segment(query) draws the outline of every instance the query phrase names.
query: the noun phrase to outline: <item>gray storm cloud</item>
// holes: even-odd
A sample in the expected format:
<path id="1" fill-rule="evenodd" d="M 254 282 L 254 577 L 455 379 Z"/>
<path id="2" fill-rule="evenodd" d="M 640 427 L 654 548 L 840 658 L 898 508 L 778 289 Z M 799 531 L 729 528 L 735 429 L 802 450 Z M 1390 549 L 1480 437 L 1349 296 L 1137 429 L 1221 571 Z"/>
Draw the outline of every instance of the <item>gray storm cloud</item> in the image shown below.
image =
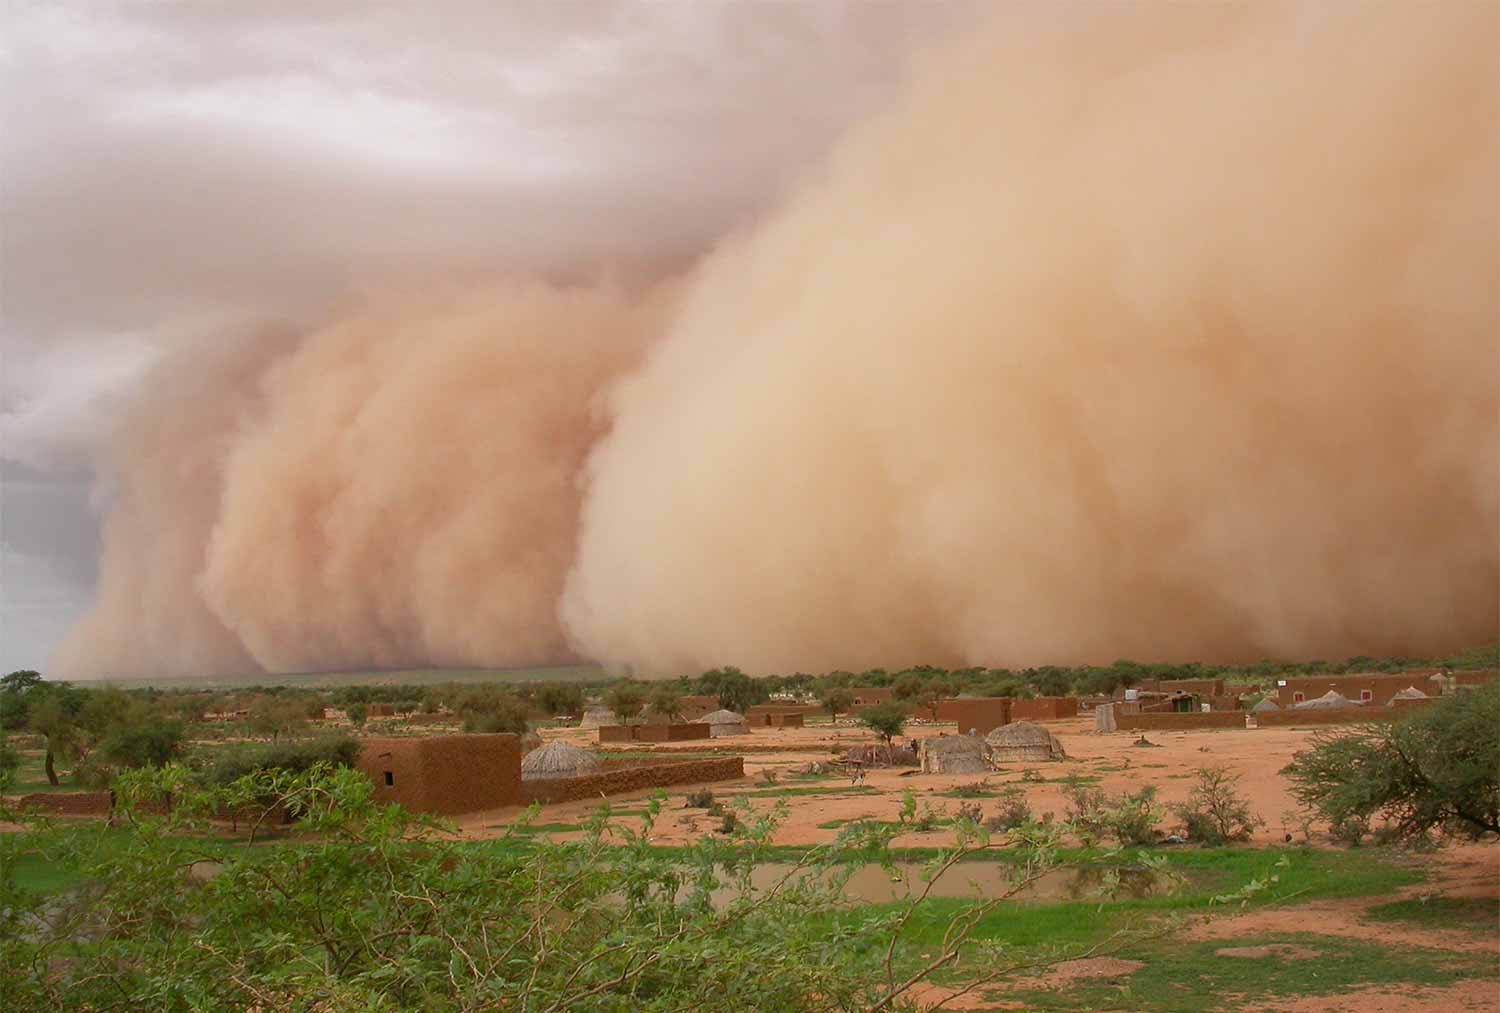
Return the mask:
<path id="1" fill-rule="evenodd" d="M 191 371 L 200 393 L 162 400 L 174 363 L 158 368 L 117 441 L 98 606 L 59 655 L 60 675 L 531 662 L 573 654 L 655 675 L 728 663 L 759 671 L 911 664 L 1022 664 L 1136 657 L 1210 660 L 1442 650 L 1496 637 L 1500 601 L 1500 380 L 1496 8 L 1486 5 L 1317 5 L 1294 7 L 1023 7 L 925 57 L 892 105 L 851 132 L 781 206 L 665 286 L 517 281 L 467 290 L 381 296 L 295 338 Z"/>

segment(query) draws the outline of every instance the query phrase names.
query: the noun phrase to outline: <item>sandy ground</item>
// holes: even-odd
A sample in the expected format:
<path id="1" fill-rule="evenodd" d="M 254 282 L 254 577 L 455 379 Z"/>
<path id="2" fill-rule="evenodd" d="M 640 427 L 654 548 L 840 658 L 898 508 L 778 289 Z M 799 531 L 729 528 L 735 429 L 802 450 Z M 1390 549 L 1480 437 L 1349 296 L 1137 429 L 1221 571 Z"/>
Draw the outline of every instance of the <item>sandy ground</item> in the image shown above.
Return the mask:
<path id="1" fill-rule="evenodd" d="M 920 803 L 953 810 L 961 800 L 940 797 L 943 792 L 982 782 L 997 790 L 1011 784 L 1021 787 L 1033 812 L 1063 814 L 1066 807 L 1061 781 L 1070 776 L 1098 777 L 1097 786 L 1112 794 L 1154 785 L 1163 805 L 1186 800 L 1195 768 L 1219 764 L 1244 775 L 1239 788 L 1267 824 L 1256 833 L 1256 844 L 1282 843 L 1288 833 L 1301 840 L 1295 804 L 1278 772 L 1307 741 L 1312 731 L 1299 729 L 1215 730 L 1146 733 L 1155 748 L 1134 745 L 1138 733 L 1095 734 L 1091 717 L 1046 723 L 1062 742 L 1070 759 L 1058 762 L 1006 765 L 987 775 L 903 775 L 900 770 L 869 770 L 863 792 L 830 792 L 750 800 L 757 809 L 784 800 L 788 813 L 774 840 L 779 844 L 804 845 L 832 842 L 840 831 L 818 825 L 867 818 L 895 820 L 903 790 L 913 790 Z M 871 733 L 852 725 L 823 725 L 800 729 L 756 729 L 748 736 L 649 747 L 609 746 L 610 751 L 648 756 L 698 752 L 706 748 L 744 751 L 746 779 L 709 786 L 723 799 L 765 787 L 764 772 L 772 772 L 781 787 L 839 787 L 840 781 L 798 782 L 791 778 L 810 763 L 827 763 L 842 747 L 875 742 Z M 711 820 L 670 811 L 654 830 L 653 839 L 658 844 L 684 844 L 711 830 Z M 546 807 L 543 823 L 576 823 L 600 803 L 582 802 Z M 500 810 L 464 817 L 465 832 L 487 837 L 513 813 Z M 950 831 L 939 830 L 898 839 L 897 846 L 937 846 L 952 840 Z M 571 729 L 545 731 L 544 738 L 592 745 L 595 733 Z M 952 724 L 909 725 L 908 737 L 957 733 Z M 609 797 L 610 804 L 619 808 L 649 796 L 649 791 Z M 987 815 L 996 809 L 997 799 L 978 799 Z M 1045 782 L 1022 780 L 1028 768 Z M 668 791 L 678 807 L 683 788 Z"/>

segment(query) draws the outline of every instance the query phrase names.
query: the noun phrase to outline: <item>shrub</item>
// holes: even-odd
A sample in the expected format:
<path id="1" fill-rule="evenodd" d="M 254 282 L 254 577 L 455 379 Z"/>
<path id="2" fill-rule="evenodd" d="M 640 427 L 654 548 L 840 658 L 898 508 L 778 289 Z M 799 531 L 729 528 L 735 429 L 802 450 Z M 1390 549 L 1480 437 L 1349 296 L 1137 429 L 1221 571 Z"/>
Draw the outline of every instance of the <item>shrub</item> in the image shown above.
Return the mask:
<path id="1" fill-rule="evenodd" d="M 989 829 L 997 831 L 1009 830 L 1030 823 L 1034 818 L 1024 793 L 1021 789 L 1011 786 L 1003 790 L 996 813 L 986 824 Z"/>
<path id="2" fill-rule="evenodd" d="M 1173 807 L 1190 839 L 1203 844 L 1216 845 L 1248 839 L 1257 827 L 1265 825 L 1265 821 L 1254 814 L 1247 801 L 1236 790 L 1240 777 L 1222 766 L 1209 766 L 1197 770 L 1197 781 L 1186 802 Z"/>
<path id="3" fill-rule="evenodd" d="M 336 736 L 276 745 L 267 745 L 220 750 L 203 778 L 211 785 L 226 786 L 242 777 L 264 771 L 282 771 L 302 774 L 321 762 L 335 767 L 355 765 L 361 750 L 359 741 L 349 736 Z"/>
<path id="4" fill-rule="evenodd" d="M 716 803 L 712 790 L 703 789 L 686 793 L 685 799 L 685 808 L 693 808 L 710 809 L 715 807 Z"/>
<path id="5" fill-rule="evenodd" d="M 858 716 L 859 722 L 877 733 L 889 747 L 894 737 L 902 732 L 908 716 L 906 708 L 894 702 L 888 702 L 875 705 L 864 710 Z"/>
<path id="6" fill-rule="evenodd" d="M 1292 793 L 1298 800 L 1346 838 L 1378 816 L 1390 823 L 1397 838 L 1421 841 L 1432 831 L 1471 837 L 1500 832 L 1500 690 L 1500 684 L 1494 683 L 1456 694 L 1389 724 L 1360 726 L 1315 734 L 1310 749 L 1298 753 L 1282 772 L 1293 782 Z"/>
<path id="7" fill-rule="evenodd" d="M 1123 846 L 1138 846 L 1156 843 L 1156 827 L 1164 813 L 1155 803 L 1155 787 L 1147 786 L 1133 794 L 1111 797 L 1099 789 L 1075 783 L 1064 786 L 1063 793 L 1068 803 L 1067 816 L 1078 834 L 1087 843 L 1104 839 L 1113 839 Z"/>

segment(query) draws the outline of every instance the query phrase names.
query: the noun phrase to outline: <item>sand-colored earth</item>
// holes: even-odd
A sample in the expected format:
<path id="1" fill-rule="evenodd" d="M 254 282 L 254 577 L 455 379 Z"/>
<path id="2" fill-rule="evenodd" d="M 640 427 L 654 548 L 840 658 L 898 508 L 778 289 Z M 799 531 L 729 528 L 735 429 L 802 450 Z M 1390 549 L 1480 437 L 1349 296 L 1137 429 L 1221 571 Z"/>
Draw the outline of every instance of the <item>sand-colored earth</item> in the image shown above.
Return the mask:
<path id="1" fill-rule="evenodd" d="M 1033 812 L 1064 814 L 1063 780 L 1079 776 L 1114 794 L 1153 785 L 1164 805 L 1186 800 L 1195 769 L 1218 764 L 1244 775 L 1239 788 L 1267 823 L 1256 834 L 1255 843 L 1268 844 L 1302 838 L 1296 806 L 1278 772 L 1307 741 L 1312 731 L 1292 728 L 1147 733 L 1153 747 L 1136 746 L 1137 733 L 1095 734 L 1092 717 L 1047 723 L 1066 748 L 1069 760 L 1034 764 L 1008 764 L 987 775 L 910 775 L 898 770 L 870 770 L 860 791 L 850 782 L 815 782 L 829 791 L 750 799 L 756 809 L 784 802 L 787 816 L 775 835 L 776 844 L 809 845 L 833 842 L 840 829 L 829 824 L 868 818 L 895 820 L 903 791 L 913 790 L 920 803 L 954 810 L 960 801 L 940 796 L 962 786 L 982 784 L 995 791 L 1012 784 L 1021 787 Z M 799 729 L 757 729 L 747 736 L 649 747 L 609 746 L 610 751 L 648 756 L 716 750 L 743 752 L 747 778 L 711 786 L 722 799 L 767 788 L 765 771 L 778 778 L 778 787 L 810 787 L 791 779 L 811 763 L 827 763 L 837 750 L 876 741 L 871 733 L 850 724 L 822 725 Z M 657 825 L 652 839 L 659 844 L 684 844 L 712 830 L 712 820 L 667 818 Z M 599 805 L 593 800 L 547 807 L 544 822 L 574 824 Z M 466 832 L 485 837 L 510 817 L 506 810 L 472 814 L 461 821 Z M 940 830 L 898 839 L 898 846 L 937 846 L 952 841 L 951 832 Z M 592 745 L 596 734 L 578 729 L 544 730 L 543 737 Z M 957 733 L 952 724 L 909 725 L 909 737 Z M 610 804 L 619 807 L 649 796 L 649 791 L 610 797 Z M 987 813 L 994 811 L 995 798 L 976 799 Z"/>

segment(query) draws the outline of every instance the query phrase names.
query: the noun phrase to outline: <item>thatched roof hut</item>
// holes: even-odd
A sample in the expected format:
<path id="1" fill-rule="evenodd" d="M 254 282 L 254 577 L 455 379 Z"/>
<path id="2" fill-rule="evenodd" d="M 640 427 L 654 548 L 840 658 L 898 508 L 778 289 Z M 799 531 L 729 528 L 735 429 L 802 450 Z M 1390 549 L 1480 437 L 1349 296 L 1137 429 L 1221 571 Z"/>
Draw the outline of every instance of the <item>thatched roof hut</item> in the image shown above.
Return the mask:
<path id="1" fill-rule="evenodd" d="M 1427 694 L 1413 686 L 1410 686 L 1405 689 L 1399 691 L 1392 696 L 1390 703 L 1393 704 L 1397 701 L 1406 700 L 1431 699 Z"/>
<path id="2" fill-rule="evenodd" d="M 1278 704 L 1270 697 L 1266 697 L 1260 701 L 1251 708 L 1252 713 L 1276 712 L 1281 710 Z"/>
<path id="3" fill-rule="evenodd" d="M 941 774 L 966 774 L 987 772 L 990 768 L 985 756 L 985 742 L 976 736 L 964 735 L 949 736 L 944 735 L 921 739 L 918 748 L 918 757 L 922 773 Z"/>
<path id="4" fill-rule="evenodd" d="M 621 723 L 613 710 L 603 706 L 593 706 L 584 711 L 580 723 L 581 728 L 595 728 L 603 726 L 613 726 Z"/>
<path id="5" fill-rule="evenodd" d="M 1059 740 L 1050 732 L 1039 724 L 1023 721 L 1000 726 L 992 731 L 984 740 L 989 752 L 991 761 L 996 763 L 1017 762 L 1034 762 L 1066 759 L 1066 754 Z"/>
<path id="6" fill-rule="evenodd" d="M 749 734 L 749 728 L 743 716 L 731 710 L 721 709 L 699 719 L 699 723 L 705 723 L 710 725 L 710 737 L 715 738 L 719 737 Z"/>
<path id="7" fill-rule="evenodd" d="M 563 778 L 597 773 L 600 768 L 600 761 L 592 751 L 558 741 L 531 752 L 522 757 L 521 772 L 523 781 Z"/>
<path id="8" fill-rule="evenodd" d="M 1332 689 L 1320 697 L 1294 704 L 1294 710 L 1345 708 L 1359 706 L 1356 702 L 1352 701 Z"/>

